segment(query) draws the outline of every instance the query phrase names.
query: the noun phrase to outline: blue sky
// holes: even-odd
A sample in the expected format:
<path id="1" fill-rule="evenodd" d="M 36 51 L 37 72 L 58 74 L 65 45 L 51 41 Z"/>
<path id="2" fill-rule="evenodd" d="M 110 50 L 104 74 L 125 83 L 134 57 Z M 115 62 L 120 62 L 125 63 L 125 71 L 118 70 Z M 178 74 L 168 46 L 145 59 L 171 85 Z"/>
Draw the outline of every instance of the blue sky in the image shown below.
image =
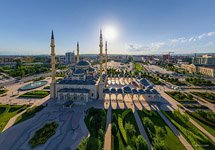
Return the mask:
<path id="1" fill-rule="evenodd" d="M 79 41 L 81 54 L 92 53 L 99 53 L 99 28 L 105 29 L 108 25 L 114 27 L 118 34 L 117 38 L 109 42 L 109 53 L 132 54 L 162 54 L 171 51 L 178 53 L 211 52 L 215 52 L 215 0 L 124 0 L 33 0 L 0 0 L 0 54 L 50 54 L 50 33 L 53 28 L 55 36 L 57 54 L 62 54 L 68 51 L 72 51 L 76 49 L 76 42 Z"/>

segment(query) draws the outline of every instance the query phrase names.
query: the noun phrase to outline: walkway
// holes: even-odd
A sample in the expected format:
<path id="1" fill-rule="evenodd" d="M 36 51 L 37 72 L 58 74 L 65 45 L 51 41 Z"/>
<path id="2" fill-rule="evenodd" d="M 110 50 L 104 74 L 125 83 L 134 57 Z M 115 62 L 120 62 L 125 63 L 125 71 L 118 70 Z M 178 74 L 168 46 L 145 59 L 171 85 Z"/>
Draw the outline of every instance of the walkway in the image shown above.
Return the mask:
<path id="1" fill-rule="evenodd" d="M 41 105 L 46 102 L 49 98 L 49 96 L 46 97 L 40 100 L 37 101 L 39 102 L 36 102 L 28 108 L 17 114 L 8 121 L 8 122 L 2 131 L 3 132 L 12 126 L 13 126 L 17 118 L 27 111 L 29 108 L 33 108 L 32 107 Z"/>
<path id="2" fill-rule="evenodd" d="M 215 137 L 212 135 L 201 126 L 192 119 L 189 117 L 189 121 L 195 126 L 202 132 L 207 136 L 215 143 Z"/>
<path id="3" fill-rule="evenodd" d="M 110 106 L 107 112 L 106 127 L 105 141 L 104 144 L 104 150 L 111 150 L 111 119 L 112 111 L 112 107 Z"/>
<path id="4" fill-rule="evenodd" d="M 215 105 L 207 101 L 200 97 L 195 95 L 190 92 L 188 93 L 190 94 L 195 98 L 196 98 L 199 103 L 207 107 L 212 111 L 215 112 Z"/>
<path id="5" fill-rule="evenodd" d="M 182 135 L 176 128 L 163 114 L 157 106 L 155 106 L 156 109 L 158 113 L 165 122 L 171 129 L 176 136 L 178 137 L 181 142 L 185 147 L 187 150 L 195 150 L 193 148 Z"/>
<path id="6" fill-rule="evenodd" d="M 137 124 L 140 132 L 141 134 L 144 138 L 145 139 L 150 150 L 152 150 L 152 146 L 146 132 L 140 119 L 138 114 L 136 110 L 134 112 L 134 116 Z"/>

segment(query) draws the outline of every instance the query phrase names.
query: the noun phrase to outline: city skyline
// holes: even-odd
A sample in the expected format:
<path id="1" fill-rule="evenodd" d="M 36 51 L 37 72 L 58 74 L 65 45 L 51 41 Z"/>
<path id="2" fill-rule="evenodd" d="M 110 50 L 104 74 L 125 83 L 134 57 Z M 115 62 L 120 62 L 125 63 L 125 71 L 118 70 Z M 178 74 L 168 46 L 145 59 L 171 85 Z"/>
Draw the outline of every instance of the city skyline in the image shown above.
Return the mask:
<path id="1" fill-rule="evenodd" d="M 49 54 L 50 31 L 54 30 L 56 42 L 56 54 L 59 55 L 69 51 L 76 51 L 76 44 L 78 40 L 80 44 L 80 54 L 98 54 L 99 46 L 99 31 L 100 27 L 109 38 L 112 34 L 108 34 L 107 29 L 114 29 L 116 36 L 112 40 L 107 37 L 103 40 L 108 40 L 110 54 L 163 54 L 172 51 L 178 54 L 193 53 L 200 53 L 202 52 L 211 53 L 215 51 L 215 20 L 213 15 L 215 12 L 214 8 L 215 2 L 211 1 L 204 2 L 202 1 L 167 1 L 163 2 L 155 1 L 146 2 L 136 1 L 129 3 L 129 1 L 118 2 L 112 1 L 95 1 L 91 2 L 77 1 L 66 1 L 62 2 L 54 1 L 49 1 L 43 2 L 41 1 L 33 2 L 24 1 L 11 3 L 6 1 L 1 2 L 0 9 L 1 10 L 0 17 L 2 22 L 0 25 L 0 39 L 1 43 L 0 50 L 0 55 L 28 55 Z"/>

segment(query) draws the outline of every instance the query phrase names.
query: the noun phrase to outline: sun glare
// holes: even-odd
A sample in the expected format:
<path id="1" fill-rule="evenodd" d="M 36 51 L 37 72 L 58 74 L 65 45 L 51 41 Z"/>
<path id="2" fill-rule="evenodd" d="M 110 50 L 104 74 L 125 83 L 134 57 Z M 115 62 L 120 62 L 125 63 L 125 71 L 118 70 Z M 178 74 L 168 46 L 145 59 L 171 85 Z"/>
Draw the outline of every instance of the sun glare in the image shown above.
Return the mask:
<path id="1" fill-rule="evenodd" d="M 107 40 L 111 41 L 109 40 L 113 40 L 117 38 L 117 31 L 115 27 L 111 26 L 106 26 L 108 27 L 104 28 L 104 36 Z"/>

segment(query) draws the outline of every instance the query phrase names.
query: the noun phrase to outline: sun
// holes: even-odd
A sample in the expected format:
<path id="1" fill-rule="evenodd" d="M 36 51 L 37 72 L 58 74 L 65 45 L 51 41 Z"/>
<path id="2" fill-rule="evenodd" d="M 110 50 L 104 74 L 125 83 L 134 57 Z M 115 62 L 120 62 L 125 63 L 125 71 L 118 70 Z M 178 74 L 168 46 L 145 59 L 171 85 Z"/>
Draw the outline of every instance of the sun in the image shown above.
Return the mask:
<path id="1" fill-rule="evenodd" d="M 104 36 L 108 41 L 112 41 L 112 40 L 116 39 L 118 34 L 117 33 L 117 29 L 113 26 L 108 26 L 104 28 Z"/>

